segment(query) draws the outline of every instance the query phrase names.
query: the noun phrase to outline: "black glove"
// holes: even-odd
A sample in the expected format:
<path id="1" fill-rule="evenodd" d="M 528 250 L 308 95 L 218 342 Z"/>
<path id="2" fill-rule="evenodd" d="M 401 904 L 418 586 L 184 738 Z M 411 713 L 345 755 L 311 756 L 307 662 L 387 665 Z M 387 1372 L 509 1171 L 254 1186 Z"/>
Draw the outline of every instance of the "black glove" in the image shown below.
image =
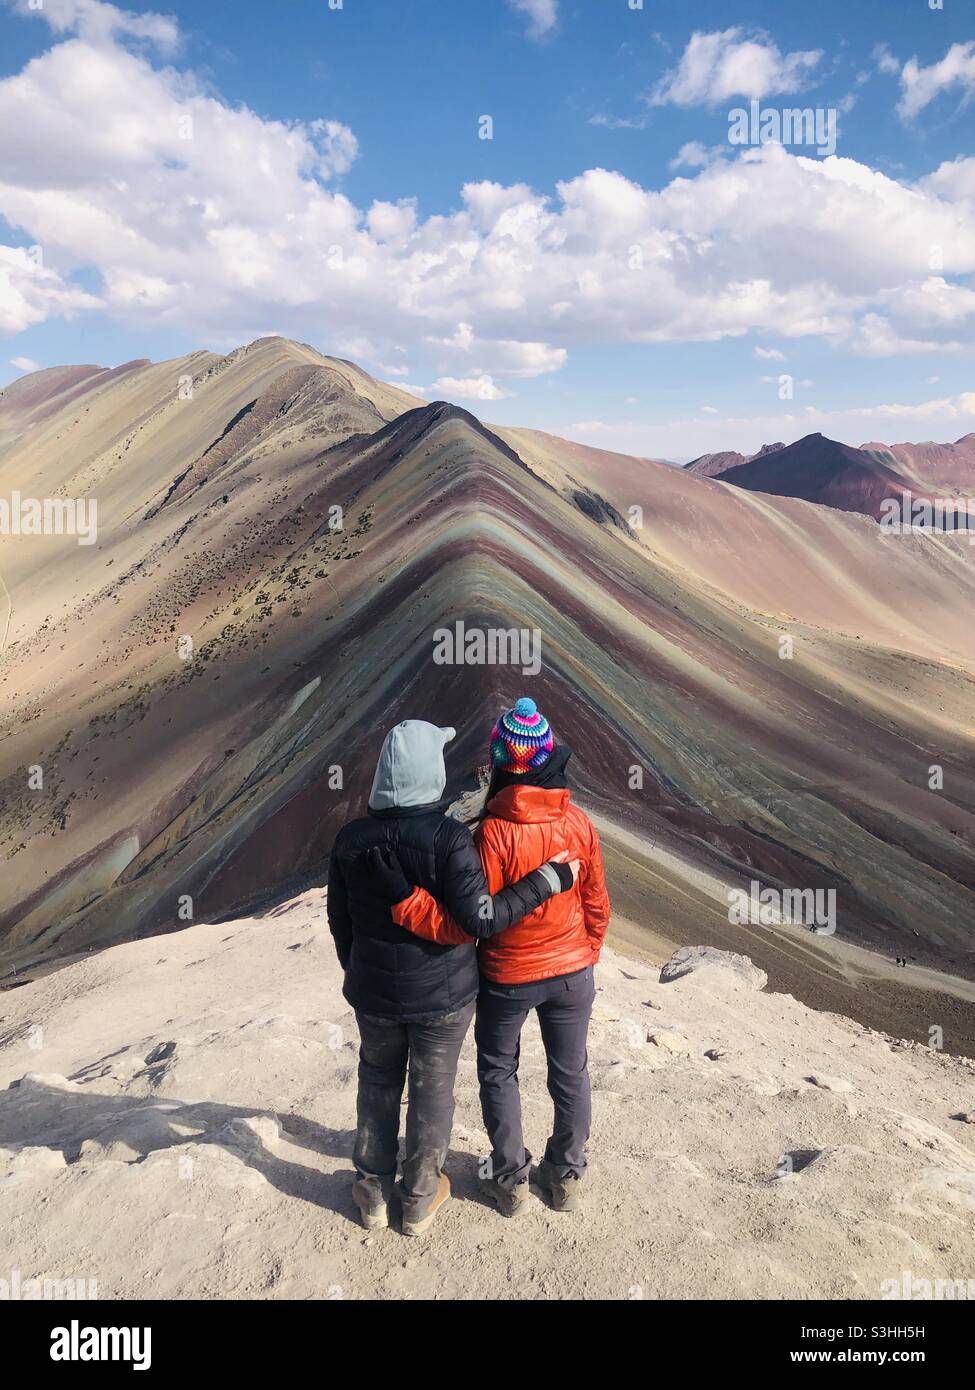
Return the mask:
<path id="1" fill-rule="evenodd" d="M 573 887 L 575 880 L 568 863 L 559 861 L 549 861 L 550 867 L 554 869 L 559 878 L 562 893 Z"/>
<path id="2" fill-rule="evenodd" d="M 408 898 L 414 889 L 407 879 L 394 849 L 387 846 L 377 846 L 369 849 L 367 858 L 370 880 L 378 895 L 392 906 Z"/>

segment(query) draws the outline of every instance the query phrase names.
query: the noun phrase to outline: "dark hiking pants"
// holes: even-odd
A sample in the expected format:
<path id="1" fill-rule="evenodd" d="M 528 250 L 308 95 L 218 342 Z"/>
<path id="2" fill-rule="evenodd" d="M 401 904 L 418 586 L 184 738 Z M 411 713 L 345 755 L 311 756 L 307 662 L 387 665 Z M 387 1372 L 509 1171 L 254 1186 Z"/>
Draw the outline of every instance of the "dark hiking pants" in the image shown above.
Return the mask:
<path id="1" fill-rule="evenodd" d="M 460 1052 L 474 1013 L 474 1001 L 455 1012 L 407 1022 L 355 1012 L 360 1034 L 357 1110 L 357 1129 L 354 1158 L 357 1176 L 378 1191 L 395 1178 L 401 1101 L 408 1072 L 409 1084 L 405 1153 L 402 1164 L 403 1211 L 414 1214 L 436 1195 L 451 1133 L 454 1109 L 454 1085 Z"/>
<path id="2" fill-rule="evenodd" d="M 543 1156 L 560 1176 L 582 1176 L 586 1167 L 585 1147 L 590 1133 L 591 1102 L 587 1052 L 587 1034 L 595 992 L 592 966 L 570 975 L 519 985 L 499 985 L 482 978 L 475 1023 L 481 1103 L 484 1123 L 492 1148 L 492 1177 L 507 1188 L 528 1176 L 532 1156 L 524 1147 L 518 1076 L 521 1030 L 529 1012 L 536 1009 L 548 1064 L 548 1089 L 555 1106 L 554 1125 Z"/>

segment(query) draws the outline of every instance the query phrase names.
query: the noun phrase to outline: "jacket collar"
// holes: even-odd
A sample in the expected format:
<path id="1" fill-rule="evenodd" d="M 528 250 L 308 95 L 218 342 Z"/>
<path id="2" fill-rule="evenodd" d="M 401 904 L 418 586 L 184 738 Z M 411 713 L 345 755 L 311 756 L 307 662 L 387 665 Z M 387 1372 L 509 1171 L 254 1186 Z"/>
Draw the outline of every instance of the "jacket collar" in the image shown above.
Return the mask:
<path id="1" fill-rule="evenodd" d="M 520 823 L 552 822 L 563 818 L 570 803 L 571 795 L 567 788 L 544 788 L 532 785 L 508 785 L 497 793 L 487 804 L 486 811 L 497 818 Z"/>

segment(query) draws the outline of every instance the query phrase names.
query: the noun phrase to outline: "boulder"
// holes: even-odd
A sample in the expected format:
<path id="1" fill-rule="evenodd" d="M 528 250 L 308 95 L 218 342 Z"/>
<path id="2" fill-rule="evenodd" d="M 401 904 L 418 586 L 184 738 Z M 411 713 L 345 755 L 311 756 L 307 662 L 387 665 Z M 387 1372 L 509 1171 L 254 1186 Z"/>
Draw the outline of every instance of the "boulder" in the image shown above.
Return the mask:
<path id="1" fill-rule="evenodd" d="M 767 983 L 767 975 L 746 956 L 706 946 L 689 946 L 678 949 L 662 968 L 660 974 L 660 983 L 668 983 L 700 971 L 721 971 L 731 980 L 736 981 L 740 987 L 761 991 Z"/>

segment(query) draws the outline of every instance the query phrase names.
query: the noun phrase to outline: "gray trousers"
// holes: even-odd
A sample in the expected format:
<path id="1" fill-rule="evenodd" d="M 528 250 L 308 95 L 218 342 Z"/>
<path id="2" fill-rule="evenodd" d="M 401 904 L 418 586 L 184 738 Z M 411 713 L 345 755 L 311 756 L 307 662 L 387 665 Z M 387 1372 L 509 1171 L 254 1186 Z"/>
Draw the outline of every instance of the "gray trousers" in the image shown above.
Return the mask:
<path id="1" fill-rule="evenodd" d="M 355 1012 L 360 1033 L 356 1134 L 354 1161 L 358 1178 L 378 1189 L 395 1178 L 402 1093 L 409 1073 L 405 1152 L 402 1164 L 403 1211 L 415 1215 L 437 1192 L 450 1138 L 454 1111 L 454 1084 L 461 1049 L 476 1008 L 473 1001 L 454 1013 L 406 1022 Z"/>
<path id="2" fill-rule="evenodd" d="M 543 1155 L 560 1176 L 582 1176 L 586 1168 L 585 1150 L 591 1123 L 591 1097 L 588 1071 L 587 1034 L 595 993 L 593 969 L 589 967 L 573 974 L 521 985 L 501 985 L 482 979 L 475 1024 L 481 1101 L 484 1124 L 492 1147 L 492 1177 L 507 1188 L 528 1176 L 532 1156 L 524 1146 L 518 1075 L 521 1030 L 529 1012 L 536 1009 L 548 1064 L 548 1089 L 555 1106 L 553 1130 Z"/>

